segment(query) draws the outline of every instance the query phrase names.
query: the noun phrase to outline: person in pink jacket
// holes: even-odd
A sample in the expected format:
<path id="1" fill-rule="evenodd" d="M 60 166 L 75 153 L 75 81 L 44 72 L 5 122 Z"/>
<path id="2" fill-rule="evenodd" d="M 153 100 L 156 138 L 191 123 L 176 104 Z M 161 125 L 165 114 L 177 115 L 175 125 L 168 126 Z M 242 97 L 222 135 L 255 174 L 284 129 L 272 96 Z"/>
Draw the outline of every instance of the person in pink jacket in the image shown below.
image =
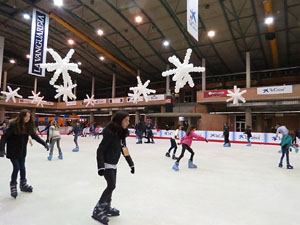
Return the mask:
<path id="1" fill-rule="evenodd" d="M 193 163 L 194 152 L 191 148 L 190 146 L 191 146 L 193 139 L 197 139 L 199 140 L 208 142 L 207 139 L 203 138 L 203 137 L 196 134 L 195 131 L 195 127 L 193 126 L 189 126 L 186 132 L 186 134 L 181 140 L 179 144 L 182 144 L 182 150 L 181 154 L 175 163 L 172 169 L 176 171 L 180 170 L 179 169 L 179 162 L 183 157 L 186 149 L 187 150 L 191 153 L 191 155 L 190 159 L 188 163 L 188 168 L 196 168 L 198 167 L 194 164 Z"/>

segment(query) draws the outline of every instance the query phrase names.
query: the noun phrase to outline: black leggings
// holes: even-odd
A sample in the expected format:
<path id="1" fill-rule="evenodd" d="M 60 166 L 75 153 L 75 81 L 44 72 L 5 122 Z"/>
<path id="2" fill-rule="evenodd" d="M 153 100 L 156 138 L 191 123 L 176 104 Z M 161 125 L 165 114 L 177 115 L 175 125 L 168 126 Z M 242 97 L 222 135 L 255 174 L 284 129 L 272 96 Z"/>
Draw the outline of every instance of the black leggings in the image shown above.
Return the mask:
<path id="1" fill-rule="evenodd" d="M 20 175 L 21 179 L 22 180 L 26 179 L 26 175 L 25 162 L 25 156 L 24 158 L 12 159 L 10 159 L 12 163 L 13 167 L 13 171 L 11 177 L 11 181 L 12 183 L 16 183 L 17 181 L 18 172 L 20 171 Z"/>
<path id="2" fill-rule="evenodd" d="M 99 201 L 100 204 L 105 203 L 109 203 L 110 205 L 112 198 L 112 193 L 116 186 L 116 178 L 117 170 L 115 169 L 105 169 L 105 171 L 104 176 L 107 182 L 107 186 L 105 190 L 103 192 Z"/>
<path id="3" fill-rule="evenodd" d="M 288 166 L 289 164 L 289 148 L 283 147 L 282 148 L 282 155 L 280 161 L 281 164 L 283 160 L 285 155 L 286 155 L 286 161 Z"/>
<path id="4" fill-rule="evenodd" d="M 175 139 L 170 138 L 172 139 L 170 139 L 171 145 L 171 146 L 169 150 L 168 149 L 169 154 L 174 147 L 174 149 L 173 155 L 175 155 L 177 149 L 177 145 Z"/>
<path id="5" fill-rule="evenodd" d="M 177 160 L 178 164 L 181 159 L 182 157 L 183 159 L 184 154 L 186 149 L 191 153 L 190 160 L 193 161 L 194 153 L 192 149 L 187 145 L 186 144 L 182 144 L 182 151 L 178 159 Z"/>

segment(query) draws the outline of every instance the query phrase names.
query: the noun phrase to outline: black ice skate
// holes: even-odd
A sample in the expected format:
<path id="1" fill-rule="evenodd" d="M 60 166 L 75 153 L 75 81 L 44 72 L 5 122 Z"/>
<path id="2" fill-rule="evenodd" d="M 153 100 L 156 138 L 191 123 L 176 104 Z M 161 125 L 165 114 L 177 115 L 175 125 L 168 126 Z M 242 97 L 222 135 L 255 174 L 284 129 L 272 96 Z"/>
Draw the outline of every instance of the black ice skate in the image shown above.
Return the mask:
<path id="1" fill-rule="evenodd" d="M 106 212 L 107 216 L 111 216 L 109 217 L 114 216 L 119 216 L 120 215 L 120 211 L 118 209 L 110 207 L 112 206 L 110 205 L 108 205 Z"/>
<path id="2" fill-rule="evenodd" d="M 94 209 L 92 216 L 92 218 L 105 225 L 108 225 L 109 220 L 106 214 L 106 211 L 108 207 L 108 203 L 105 203 L 99 204 L 99 201 Z"/>
<path id="3" fill-rule="evenodd" d="M 20 187 L 21 191 L 26 192 L 33 192 L 33 187 L 27 184 L 27 180 L 25 178 L 24 180 L 20 180 Z"/>
<path id="4" fill-rule="evenodd" d="M 17 189 L 17 183 L 16 182 L 14 183 L 15 182 L 10 182 L 10 186 L 11 196 L 15 198 L 16 198 L 18 194 Z"/>

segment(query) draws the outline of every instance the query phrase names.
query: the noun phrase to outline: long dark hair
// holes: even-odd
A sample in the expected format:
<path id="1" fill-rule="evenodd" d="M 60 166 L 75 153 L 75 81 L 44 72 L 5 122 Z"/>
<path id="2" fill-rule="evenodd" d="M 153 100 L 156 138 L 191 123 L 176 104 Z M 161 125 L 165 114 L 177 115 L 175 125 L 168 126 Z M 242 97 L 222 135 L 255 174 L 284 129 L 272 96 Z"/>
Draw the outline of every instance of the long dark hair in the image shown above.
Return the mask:
<path id="1" fill-rule="evenodd" d="M 191 125 L 187 128 L 186 135 L 189 136 L 191 131 L 196 128 L 194 125 Z"/>
<path id="2" fill-rule="evenodd" d="M 110 133 L 115 136 L 117 136 L 122 139 L 122 138 L 126 138 L 124 137 L 128 136 L 129 132 L 127 128 L 125 130 L 122 126 L 122 123 L 123 119 L 130 115 L 126 112 L 122 111 L 119 111 L 114 114 L 116 115 L 113 115 L 112 119 L 105 128 L 103 132 L 105 131 Z"/>
<path id="3" fill-rule="evenodd" d="M 26 109 L 24 109 L 20 111 L 18 115 L 15 119 L 13 119 L 12 123 L 14 124 L 16 128 L 15 132 L 19 135 L 24 134 L 30 135 L 35 133 L 35 126 L 34 121 L 32 117 L 32 115 L 30 111 Z M 25 118 L 27 113 L 30 113 L 30 120 L 26 123 L 24 122 L 24 118 Z"/>

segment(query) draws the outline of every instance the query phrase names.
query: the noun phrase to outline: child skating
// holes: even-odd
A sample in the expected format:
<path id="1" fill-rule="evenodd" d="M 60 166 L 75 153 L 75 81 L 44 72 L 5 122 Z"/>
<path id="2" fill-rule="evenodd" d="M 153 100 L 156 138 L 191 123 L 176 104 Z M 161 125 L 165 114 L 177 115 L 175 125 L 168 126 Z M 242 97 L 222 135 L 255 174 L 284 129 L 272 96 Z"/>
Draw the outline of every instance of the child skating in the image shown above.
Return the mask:
<path id="1" fill-rule="evenodd" d="M 176 139 L 179 139 L 179 133 L 182 127 L 181 125 L 178 125 L 176 131 L 173 133 L 171 139 L 170 137 L 171 146 L 168 151 L 165 155 L 167 156 L 165 157 L 170 157 L 171 150 L 173 149 L 173 152 L 172 159 L 176 159 L 176 156 L 175 156 L 177 148 Z"/>
<path id="2" fill-rule="evenodd" d="M 197 139 L 208 142 L 207 139 L 203 138 L 203 137 L 196 134 L 195 131 L 195 127 L 193 126 L 189 126 L 186 132 L 186 135 L 182 138 L 180 143 L 178 144 L 182 144 L 182 150 L 181 154 L 177 160 L 172 168 L 173 170 L 178 171 L 179 171 L 179 162 L 183 157 L 186 149 L 187 150 L 191 153 L 190 159 L 188 162 L 188 168 L 196 168 L 198 167 L 194 164 L 193 163 L 194 152 L 191 148 L 190 146 L 191 146 L 193 139 Z"/>

